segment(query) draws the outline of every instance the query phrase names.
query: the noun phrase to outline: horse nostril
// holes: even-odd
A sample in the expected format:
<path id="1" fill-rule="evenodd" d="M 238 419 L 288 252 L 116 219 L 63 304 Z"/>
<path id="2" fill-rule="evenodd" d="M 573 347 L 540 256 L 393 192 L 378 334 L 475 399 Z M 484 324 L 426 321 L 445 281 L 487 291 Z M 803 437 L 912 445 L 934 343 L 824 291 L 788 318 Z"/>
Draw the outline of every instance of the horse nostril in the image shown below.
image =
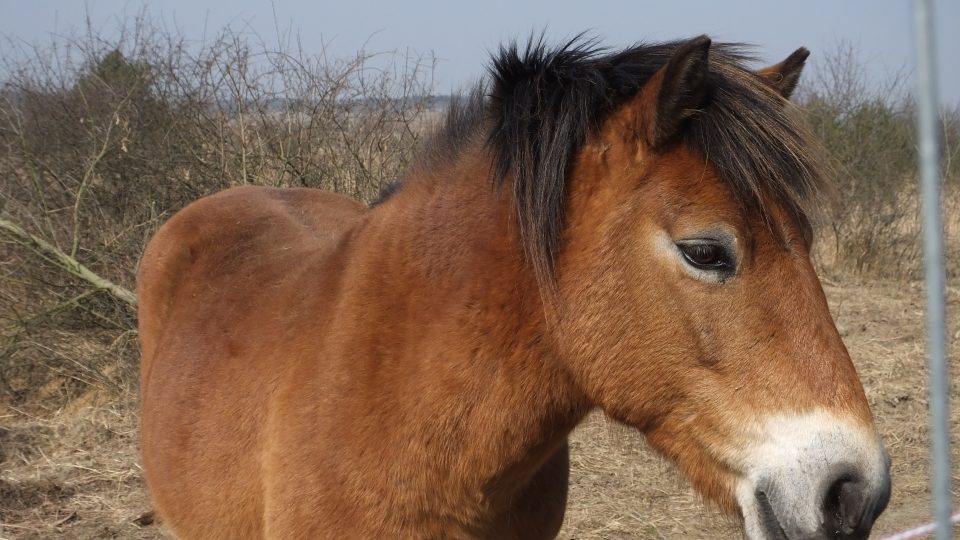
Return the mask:
<path id="1" fill-rule="evenodd" d="M 825 496 L 823 503 L 824 526 L 825 532 L 832 536 L 841 534 L 843 531 L 844 520 L 841 509 L 841 497 L 845 486 L 851 482 L 846 477 L 842 477 L 832 483 Z"/>
<path id="2" fill-rule="evenodd" d="M 850 539 L 867 538 L 873 522 L 884 509 L 889 498 L 889 484 L 885 485 L 876 493 L 871 493 L 864 482 L 853 480 L 845 475 L 836 480 L 827 492 L 823 505 L 826 530 L 837 538 Z"/>
<path id="3" fill-rule="evenodd" d="M 864 492 L 857 483 L 849 481 L 845 481 L 840 485 L 839 492 L 839 507 L 841 520 L 841 532 L 849 534 L 857 530 L 860 526 L 866 504 L 866 498 Z"/>

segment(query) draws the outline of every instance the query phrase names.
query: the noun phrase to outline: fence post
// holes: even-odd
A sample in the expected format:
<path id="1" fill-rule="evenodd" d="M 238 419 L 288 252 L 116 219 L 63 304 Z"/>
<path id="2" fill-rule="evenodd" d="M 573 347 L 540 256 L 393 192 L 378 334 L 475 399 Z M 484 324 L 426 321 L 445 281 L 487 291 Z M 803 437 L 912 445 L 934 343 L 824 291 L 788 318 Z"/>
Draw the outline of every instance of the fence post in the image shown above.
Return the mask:
<path id="1" fill-rule="evenodd" d="M 931 457 L 931 488 L 937 540 L 949 540 L 952 536 L 951 513 L 950 419 L 949 414 L 949 373 L 947 357 L 945 291 L 945 266 L 940 199 L 940 157 L 938 137 L 938 103 L 933 30 L 931 17 L 932 0 L 914 0 L 914 26 L 917 60 L 917 80 L 919 155 L 921 203 L 925 268 L 927 328 L 928 342 Z"/>

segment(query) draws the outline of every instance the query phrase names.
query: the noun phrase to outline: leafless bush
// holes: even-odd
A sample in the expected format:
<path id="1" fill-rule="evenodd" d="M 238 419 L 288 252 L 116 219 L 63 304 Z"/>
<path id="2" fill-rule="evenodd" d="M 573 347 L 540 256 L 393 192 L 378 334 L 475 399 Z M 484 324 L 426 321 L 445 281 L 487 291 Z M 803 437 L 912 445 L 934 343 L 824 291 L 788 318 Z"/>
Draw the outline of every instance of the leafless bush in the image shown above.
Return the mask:
<path id="1" fill-rule="evenodd" d="M 835 204 L 827 210 L 818 255 L 823 265 L 830 271 L 845 271 L 896 279 L 916 277 L 920 271 L 919 212 L 916 190 L 917 180 L 913 101 L 908 91 L 906 74 L 901 71 L 878 83 L 869 81 L 855 45 L 841 43 L 820 62 L 811 82 L 803 88 L 799 100 L 813 129 L 828 151 L 838 189 Z M 956 158 L 960 148 L 960 125 L 955 111 L 943 114 L 944 169 L 947 180 L 947 204 L 951 207 L 960 207 Z"/>
<path id="2" fill-rule="evenodd" d="M 65 397 L 86 390 L 90 385 L 126 387 L 135 379 L 134 282 L 136 263 L 149 236 L 169 215 L 198 197 L 238 184 L 323 187 L 366 200 L 404 169 L 419 138 L 431 104 L 432 62 L 429 58 L 397 54 L 373 55 L 362 53 L 344 60 L 306 53 L 290 34 L 274 48 L 252 35 L 225 29 L 207 43 L 194 44 L 142 16 L 121 27 L 117 38 L 105 41 L 89 30 L 77 37 L 55 38 L 49 45 L 26 47 L 9 40 L 0 47 L 0 296 L 0 403 L 20 403 L 29 391 L 66 378 Z M 50 350 L 65 330 L 96 342 L 95 346 Z M 84 357 L 84 351 L 97 350 L 105 358 Z"/>
<path id="3" fill-rule="evenodd" d="M 117 38 L 105 41 L 89 30 L 73 38 L 56 38 L 48 45 L 26 47 L 11 41 L 0 44 L 0 318 L 0 403 L 21 403 L 43 388 L 65 400 L 91 388 L 130 389 L 136 374 L 133 286 L 136 263 L 148 238 L 162 221 L 195 198 L 238 184 L 320 187 L 369 200 L 386 181 L 400 175 L 433 117 L 432 59 L 408 55 L 358 55 L 342 60 L 307 54 L 290 34 L 271 47 L 254 35 L 225 29 L 208 41 L 197 45 L 141 16 L 121 28 Z M 838 203 L 827 211 L 816 256 L 828 272 L 856 272 L 895 278 L 913 277 L 919 268 L 912 106 L 901 75 L 878 87 L 869 85 L 854 46 L 842 45 L 826 58 L 799 100 L 831 156 L 839 185 Z M 948 208 L 960 211 L 960 114 L 955 110 L 942 118 Z M 959 211 L 947 213 L 950 231 L 960 230 Z"/>

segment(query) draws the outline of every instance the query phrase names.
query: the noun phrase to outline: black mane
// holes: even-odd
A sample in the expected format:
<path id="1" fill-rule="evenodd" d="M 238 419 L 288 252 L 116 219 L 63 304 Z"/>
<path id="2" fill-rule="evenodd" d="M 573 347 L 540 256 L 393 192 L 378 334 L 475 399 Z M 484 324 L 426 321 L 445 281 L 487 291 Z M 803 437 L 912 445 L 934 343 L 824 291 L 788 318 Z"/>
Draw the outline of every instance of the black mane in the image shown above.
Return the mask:
<path id="1" fill-rule="evenodd" d="M 605 119 L 627 101 L 662 67 L 684 41 L 640 45 L 613 52 L 596 46 L 594 41 L 577 38 L 557 48 L 548 48 L 541 39 L 530 39 L 522 49 L 515 43 L 502 47 L 491 65 L 490 78 L 467 95 L 453 99 L 445 122 L 411 169 L 436 163 L 436 159 L 453 159 L 481 135 L 493 158 L 493 179 L 497 186 L 512 186 L 524 249 L 541 285 L 550 282 L 563 228 L 566 182 L 572 163 L 590 134 L 596 132 Z M 743 63 L 752 59 L 741 44 L 714 44 L 710 50 L 710 99 L 706 106 L 689 120 L 679 139 L 688 147 L 710 161 L 744 207 L 760 211 L 766 217 L 763 200 L 772 197 L 804 223 L 822 184 L 817 147 L 785 101 Z"/>

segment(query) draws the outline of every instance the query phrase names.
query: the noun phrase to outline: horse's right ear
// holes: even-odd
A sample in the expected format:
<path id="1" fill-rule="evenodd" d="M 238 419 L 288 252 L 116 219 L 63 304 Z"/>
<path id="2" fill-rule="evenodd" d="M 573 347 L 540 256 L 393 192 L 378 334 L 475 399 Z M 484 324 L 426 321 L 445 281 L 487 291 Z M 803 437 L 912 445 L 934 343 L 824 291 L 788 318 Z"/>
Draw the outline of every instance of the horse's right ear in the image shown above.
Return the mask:
<path id="1" fill-rule="evenodd" d="M 759 70 L 758 74 L 775 90 L 785 99 L 789 99 L 797 85 L 806 60 L 811 53 L 808 49 L 801 47 L 794 52 L 786 59 L 782 62 Z"/>
<path id="2" fill-rule="evenodd" d="M 685 120 L 698 112 L 705 103 L 708 93 L 708 69 L 711 40 L 706 36 L 700 36 L 680 45 L 665 66 L 659 69 L 640 91 L 641 110 L 638 119 L 640 132 L 648 146 L 655 149 L 661 147 L 679 134 Z"/>

